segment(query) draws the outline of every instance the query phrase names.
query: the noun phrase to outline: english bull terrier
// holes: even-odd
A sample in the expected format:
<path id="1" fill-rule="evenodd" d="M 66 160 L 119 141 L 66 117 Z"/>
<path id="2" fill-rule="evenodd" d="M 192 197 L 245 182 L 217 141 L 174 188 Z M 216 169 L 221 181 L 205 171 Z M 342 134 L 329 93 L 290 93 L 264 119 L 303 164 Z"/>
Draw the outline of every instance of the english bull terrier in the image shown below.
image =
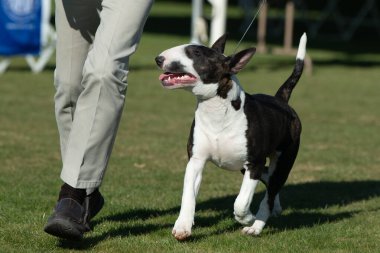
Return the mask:
<path id="1" fill-rule="evenodd" d="M 288 105 L 288 100 L 302 73 L 305 58 L 307 37 L 304 33 L 300 40 L 295 66 L 291 75 L 278 90 L 275 96 L 261 94 L 249 95 L 241 87 L 236 75 L 249 61 L 255 52 L 256 48 L 249 48 L 229 56 L 223 54 L 227 36 L 222 36 L 209 48 L 205 46 L 193 44 L 187 44 L 168 49 L 155 58 L 156 63 L 164 72 L 159 78 L 163 86 L 168 89 L 174 89 L 181 88 L 192 92 L 197 97 L 197 106 L 188 141 L 187 149 L 189 160 L 186 168 L 180 214 L 175 223 L 172 233 L 177 240 L 183 240 L 190 237 L 194 219 L 196 200 L 202 177 L 202 172 L 206 162 L 211 161 L 219 167 L 229 170 L 240 170 L 244 173 L 242 185 L 234 204 L 234 214 L 236 221 L 247 226 L 242 229 L 243 234 L 260 235 L 270 215 L 279 215 L 282 210 L 279 198 L 279 191 L 286 181 L 297 155 L 300 142 L 301 126 L 300 120 L 293 108 Z M 266 185 L 266 193 L 255 216 L 250 212 L 250 207 L 255 188 L 260 180 Z M 265 165 L 268 158 L 269 166 Z"/>

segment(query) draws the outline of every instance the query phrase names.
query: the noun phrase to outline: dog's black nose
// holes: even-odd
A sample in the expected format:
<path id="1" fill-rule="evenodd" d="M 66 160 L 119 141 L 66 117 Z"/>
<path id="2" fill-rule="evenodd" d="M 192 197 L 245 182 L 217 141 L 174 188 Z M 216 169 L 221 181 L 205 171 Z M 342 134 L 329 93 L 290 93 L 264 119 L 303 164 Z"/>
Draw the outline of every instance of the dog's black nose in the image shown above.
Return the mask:
<path id="1" fill-rule="evenodd" d="M 165 57 L 161 56 L 157 56 L 155 59 L 157 65 L 161 68 L 165 60 Z"/>

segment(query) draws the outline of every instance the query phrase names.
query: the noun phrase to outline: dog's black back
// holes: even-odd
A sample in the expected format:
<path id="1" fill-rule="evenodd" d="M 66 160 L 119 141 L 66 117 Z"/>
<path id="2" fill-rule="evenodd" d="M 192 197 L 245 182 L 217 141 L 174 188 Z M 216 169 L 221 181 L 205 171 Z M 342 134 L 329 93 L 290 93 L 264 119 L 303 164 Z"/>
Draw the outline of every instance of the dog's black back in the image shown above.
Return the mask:
<path id="1" fill-rule="evenodd" d="M 244 111 L 248 120 L 247 139 L 248 159 L 251 168 L 254 172 L 254 177 L 259 179 L 263 171 L 266 160 L 267 157 L 276 152 L 282 152 L 290 145 L 299 142 L 301 131 L 301 123 L 295 111 L 285 102 L 279 98 L 263 94 L 251 95 L 246 94 L 246 98 L 244 106 Z"/>

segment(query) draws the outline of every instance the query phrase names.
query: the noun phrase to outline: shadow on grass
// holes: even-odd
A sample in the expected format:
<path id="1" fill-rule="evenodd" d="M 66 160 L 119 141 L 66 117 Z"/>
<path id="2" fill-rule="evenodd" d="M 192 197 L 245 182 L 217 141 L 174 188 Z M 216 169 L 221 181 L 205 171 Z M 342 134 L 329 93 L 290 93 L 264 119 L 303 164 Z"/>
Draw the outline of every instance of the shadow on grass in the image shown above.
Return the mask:
<path id="1" fill-rule="evenodd" d="M 326 223 L 335 222 L 353 217 L 355 215 L 367 210 L 355 209 L 340 211 L 332 213 L 324 210 L 332 206 L 336 206 L 343 207 L 353 203 L 371 199 L 371 198 L 380 197 L 380 181 L 354 181 L 352 182 L 315 182 L 292 185 L 286 185 L 281 191 L 281 201 L 283 209 L 292 209 L 291 213 L 283 214 L 276 218 L 270 218 L 266 226 L 271 228 L 269 233 L 272 234 L 290 230 L 317 226 Z M 196 227 L 210 227 L 224 220 L 233 217 L 233 206 L 236 196 L 232 195 L 213 199 L 197 204 L 197 211 L 203 211 L 212 210 L 219 211 L 218 214 L 209 218 L 195 218 L 196 222 Z M 197 233 L 187 242 L 196 242 L 201 240 L 205 237 L 212 235 L 222 234 L 226 232 L 233 232 L 243 227 L 238 222 L 213 233 Z M 264 192 L 260 192 L 255 194 L 251 209 L 254 214 L 257 210 L 259 205 L 264 196 Z"/>
<path id="2" fill-rule="evenodd" d="M 351 182 L 316 182 L 291 185 L 286 185 L 281 192 L 281 201 L 284 209 L 294 209 L 289 213 L 278 218 L 273 218 L 269 219 L 268 226 L 272 228 L 270 233 L 274 233 L 306 227 L 311 227 L 326 223 L 333 222 L 349 218 L 363 211 L 357 209 L 349 211 L 334 212 L 334 214 L 330 214 L 322 211 L 330 206 L 339 206 L 343 207 L 352 203 L 358 202 L 380 196 L 380 181 L 355 181 Z M 150 221 L 145 224 L 140 224 L 129 226 L 121 226 L 94 237 L 85 237 L 83 241 L 79 242 L 60 241 L 60 247 L 64 248 L 85 249 L 91 248 L 100 242 L 108 238 L 134 236 L 149 234 L 164 228 L 170 230 L 173 224 L 164 224 L 161 222 L 154 222 L 155 218 L 168 215 L 177 215 L 179 211 L 180 206 L 162 210 L 156 209 L 136 209 L 105 217 L 99 220 L 94 221 L 94 227 L 104 222 L 124 222 L 135 220 Z M 210 227 L 233 217 L 233 205 L 236 195 L 227 195 L 229 196 L 214 198 L 200 202 L 197 204 L 196 223 L 195 229 L 205 227 Z M 208 236 L 226 233 L 235 231 L 241 227 L 237 222 L 233 224 L 213 232 L 208 231 L 207 234 L 197 233 L 187 242 L 197 242 Z M 255 195 L 252 207 L 252 211 L 256 211 L 261 200 L 264 196 L 264 192 L 260 192 Z M 200 217 L 197 214 L 205 212 L 208 214 Z M 211 216 L 206 211 L 213 211 Z"/>

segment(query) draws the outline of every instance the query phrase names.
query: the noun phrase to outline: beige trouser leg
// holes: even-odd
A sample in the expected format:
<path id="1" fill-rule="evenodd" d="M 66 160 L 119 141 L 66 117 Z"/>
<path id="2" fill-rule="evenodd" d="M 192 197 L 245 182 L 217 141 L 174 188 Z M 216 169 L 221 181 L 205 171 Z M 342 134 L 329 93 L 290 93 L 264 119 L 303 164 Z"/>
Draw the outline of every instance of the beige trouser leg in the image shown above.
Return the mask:
<path id="1" fill-rule="evenodd" d="M 57 66 L 55 74 L 56 93 L 55 97 L 56 117 L 60 136 L 63 165 L 61 176 L 63 181 L 75 188 L 92 188 L 100 186 L 112 149 L 125 100 L 127 85 L 128 64 L 130 55 L 134 53 L 141 36 L 142 30 L 153 0 L 102 0 L 56 0 L 57 50 Z"/>

